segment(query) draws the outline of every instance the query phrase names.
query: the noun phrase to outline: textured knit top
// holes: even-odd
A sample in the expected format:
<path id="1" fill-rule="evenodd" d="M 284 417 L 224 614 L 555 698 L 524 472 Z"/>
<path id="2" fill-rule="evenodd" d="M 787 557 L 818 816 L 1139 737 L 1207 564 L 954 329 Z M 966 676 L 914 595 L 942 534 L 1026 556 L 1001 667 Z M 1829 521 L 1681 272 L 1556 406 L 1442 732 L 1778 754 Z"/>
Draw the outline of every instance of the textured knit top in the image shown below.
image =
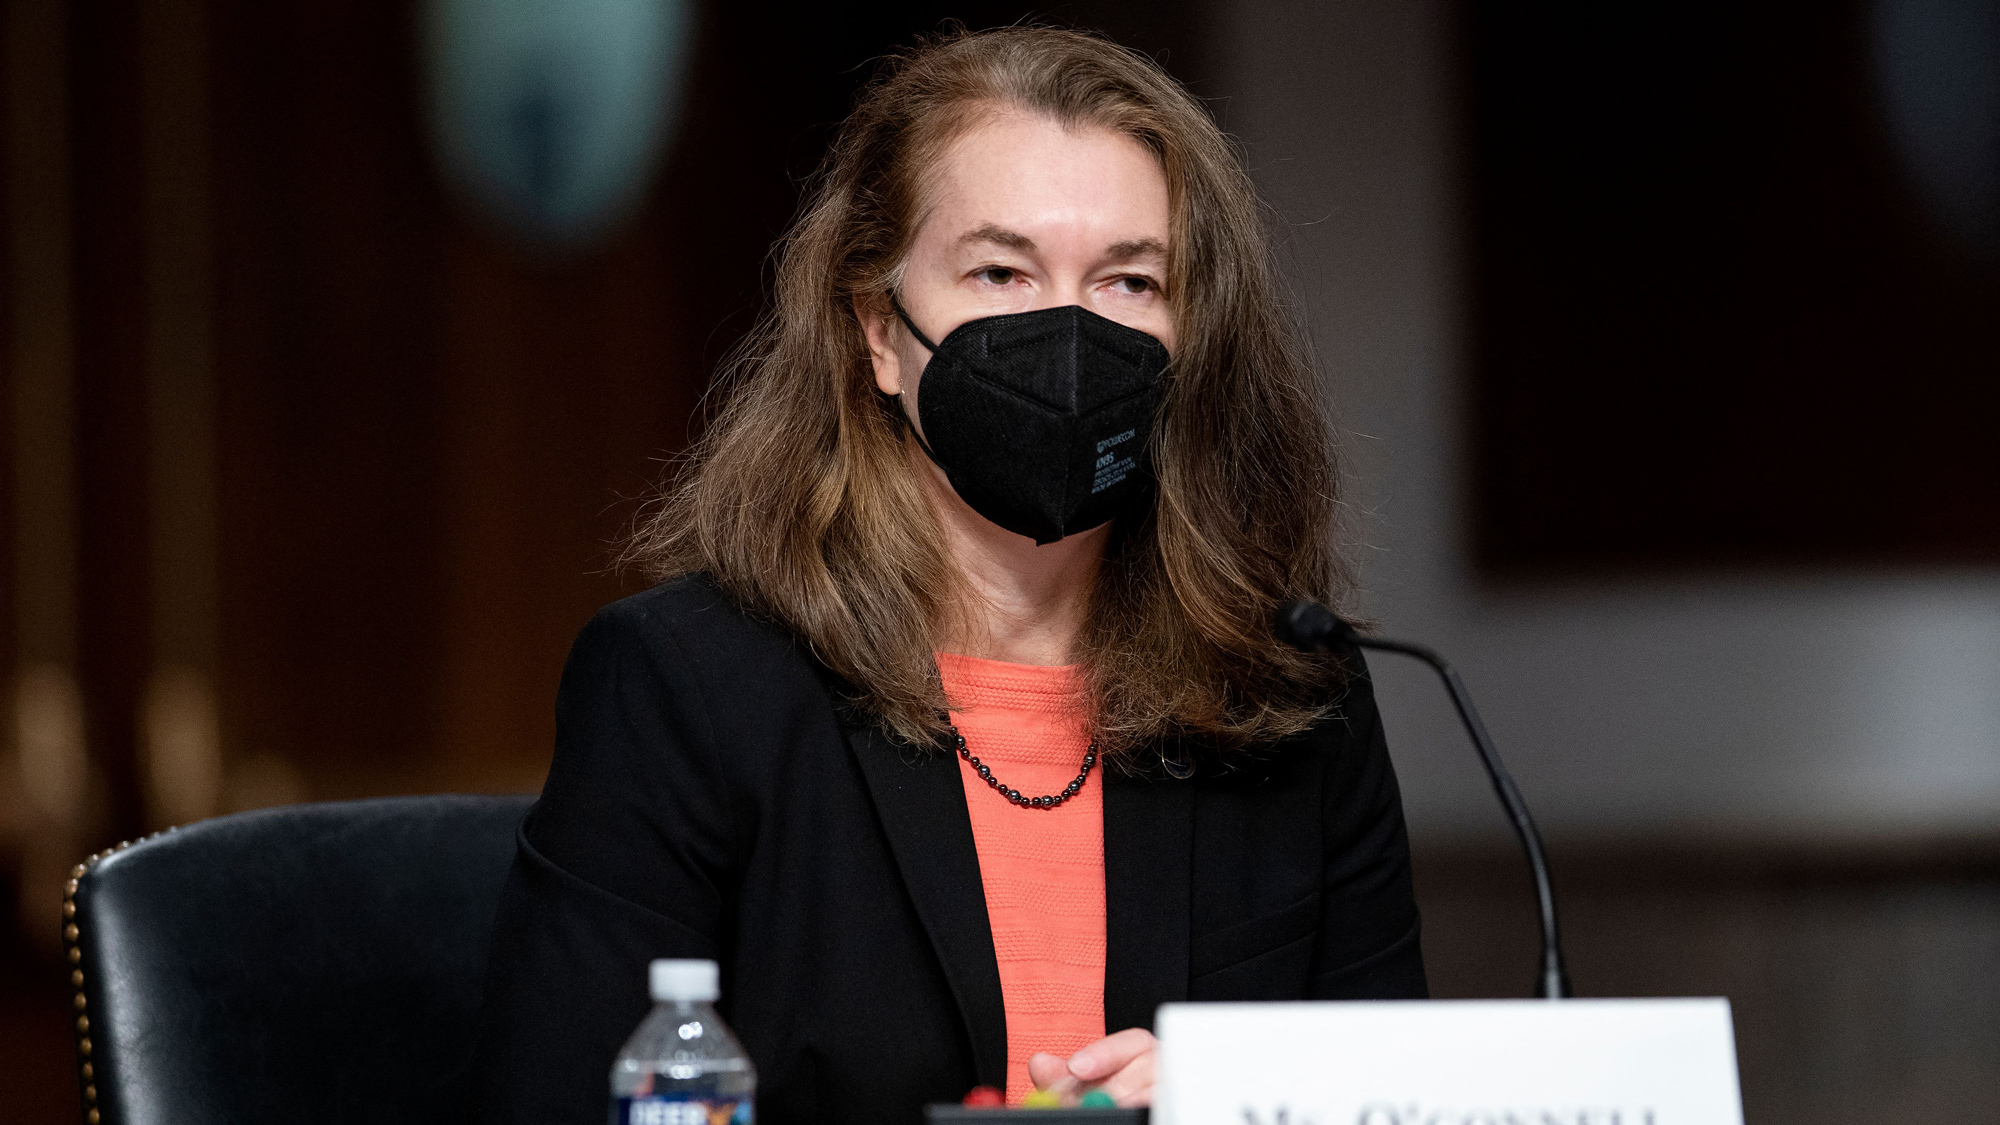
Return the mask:
<path id="1" fill-rule="evenodd" d="M 960 765 L 998 965 L 1007 1027 L 1007 1101 L 1017 1104 L 1032 1087 L 1026 1066 L 1031 1055 L 1042 1051 L 1065 1057 L 1105 1035 L 1103 997 L 1106 949 L 1101 771 L 1094 769 L 1081 792 L 1055 810 L 1020 808 L 996 794 L 961 756 Z M 1075 699 L 1076 667 L 1027 666 L 940 652 L 938 662 L 953 721 L 969 748 L 1002 782 L 1026 795 L 1057 794 L 1077 776 L 1088 744 L 1085 717 Z"/>

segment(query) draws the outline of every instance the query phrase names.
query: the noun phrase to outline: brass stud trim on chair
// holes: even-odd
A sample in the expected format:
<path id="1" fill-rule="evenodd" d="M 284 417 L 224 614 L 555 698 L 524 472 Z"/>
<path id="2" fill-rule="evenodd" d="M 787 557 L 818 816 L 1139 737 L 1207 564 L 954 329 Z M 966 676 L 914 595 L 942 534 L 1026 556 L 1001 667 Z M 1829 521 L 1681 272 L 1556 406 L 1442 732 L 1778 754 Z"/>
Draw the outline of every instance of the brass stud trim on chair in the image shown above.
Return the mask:
<path id="1" fill-rule="evenodd" d="M 86 976 L 81 967 L 83 934 L 76 920 L 75 898 L 81 882 L 99 862 L 132 846 L 135 841 L 128 840 L 89 857 L 72 868 L 71 877 L 65 884 L 62 915 L 66 921 L 62 931 L 68 963 L 73 966 L 70 976 L 75 1010 L 84 1013 L 89 1005 L 85 988 Z M 83 1101 L 90 1106 L 85 1116 L 87 1125 L 101 1125 L 101 1114 L 96 1105 L 98 1093 L 95 1083 L 95 1068 L 91 1059 L 94 1047 L 89 1035 L 90 1023 L 88 1016 L 80 1014 L 76 1020 L 78 1071 Z M 170 828 L 137 841 L 142 843 L 174 830 Z"/>

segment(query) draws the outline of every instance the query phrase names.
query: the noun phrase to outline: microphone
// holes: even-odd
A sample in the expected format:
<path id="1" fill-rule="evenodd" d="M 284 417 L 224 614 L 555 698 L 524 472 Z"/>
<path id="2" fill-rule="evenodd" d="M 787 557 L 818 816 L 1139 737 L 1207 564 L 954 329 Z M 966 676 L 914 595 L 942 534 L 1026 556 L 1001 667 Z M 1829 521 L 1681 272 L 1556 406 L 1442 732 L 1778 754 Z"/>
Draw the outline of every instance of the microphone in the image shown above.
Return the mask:
<path id="1" fill-rule="evenodd" d="M 1299 599 L 1282 603 L 1276 614 L 1274 626 L 1277 637 L 1302 652 L 1329 653 L 1338 645 L 1354 645 L 1366 649 L 1398 653 L 1425 662 L 1440 676 L 1527 856 L 1537 892 L 1542 938 L 1541 961 L 1537 995 L 1546 999 L 1559 999 L 1572 995 L 1562 952 L 1553 892 L 1541 838 L 1523 798 L 1502 761 L 1465 686 L 1455 670 L 1431 648 L 1409 642 L 1359 635 L 1350 624 L 1316 601 Z"/>

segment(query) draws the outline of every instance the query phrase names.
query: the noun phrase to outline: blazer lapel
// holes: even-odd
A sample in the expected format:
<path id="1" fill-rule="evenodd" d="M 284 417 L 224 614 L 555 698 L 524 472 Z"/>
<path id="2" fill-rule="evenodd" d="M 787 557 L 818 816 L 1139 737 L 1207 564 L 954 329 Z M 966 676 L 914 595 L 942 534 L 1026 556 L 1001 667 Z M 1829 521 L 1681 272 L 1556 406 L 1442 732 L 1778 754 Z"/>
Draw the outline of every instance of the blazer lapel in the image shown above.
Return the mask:
<path id="1" fill-rule="evenodd" d="M 1194 788 L 1190 781 L 1137 779 L 1107 769 L 1104 776 L 1104 842 L 1107 946 L 1104 1003 L 1107 1034 L 1131 1027 L 1152 1027 L 1157 1006 L 1163 1003 L 1187 999 L 1189 979 Z"/>
<path id="2" fill-rule="evenodd" d="M 873 728 L 848 727 L 848 742 L 860 765 L 901 874 L 953 990 L 971 1042 L 979 1083 L 1004 1088 L 1007 1074 L 1007 1038 L 1004 1003 L 978 859 L 956 758 L 945 753 L 917 751 Z"/>

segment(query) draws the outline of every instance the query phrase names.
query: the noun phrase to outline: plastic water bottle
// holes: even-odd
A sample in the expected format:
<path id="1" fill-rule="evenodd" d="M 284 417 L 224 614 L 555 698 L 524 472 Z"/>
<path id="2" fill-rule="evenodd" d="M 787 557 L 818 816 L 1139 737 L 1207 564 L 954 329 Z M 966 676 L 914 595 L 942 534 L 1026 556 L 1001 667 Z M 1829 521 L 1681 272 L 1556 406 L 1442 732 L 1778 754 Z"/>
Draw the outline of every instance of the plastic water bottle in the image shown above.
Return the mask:
<path id="1" fill-rule="evenodd" d="M 719 995 L 718 963 L 708 960 L 656 960 L 650 963 L 649 984 L 654 1006 L 619 1053 L 611 1072 L 611 1125 L 752 1125 L 756 1072 L 748 1056 L 712 1006 Z"/>

